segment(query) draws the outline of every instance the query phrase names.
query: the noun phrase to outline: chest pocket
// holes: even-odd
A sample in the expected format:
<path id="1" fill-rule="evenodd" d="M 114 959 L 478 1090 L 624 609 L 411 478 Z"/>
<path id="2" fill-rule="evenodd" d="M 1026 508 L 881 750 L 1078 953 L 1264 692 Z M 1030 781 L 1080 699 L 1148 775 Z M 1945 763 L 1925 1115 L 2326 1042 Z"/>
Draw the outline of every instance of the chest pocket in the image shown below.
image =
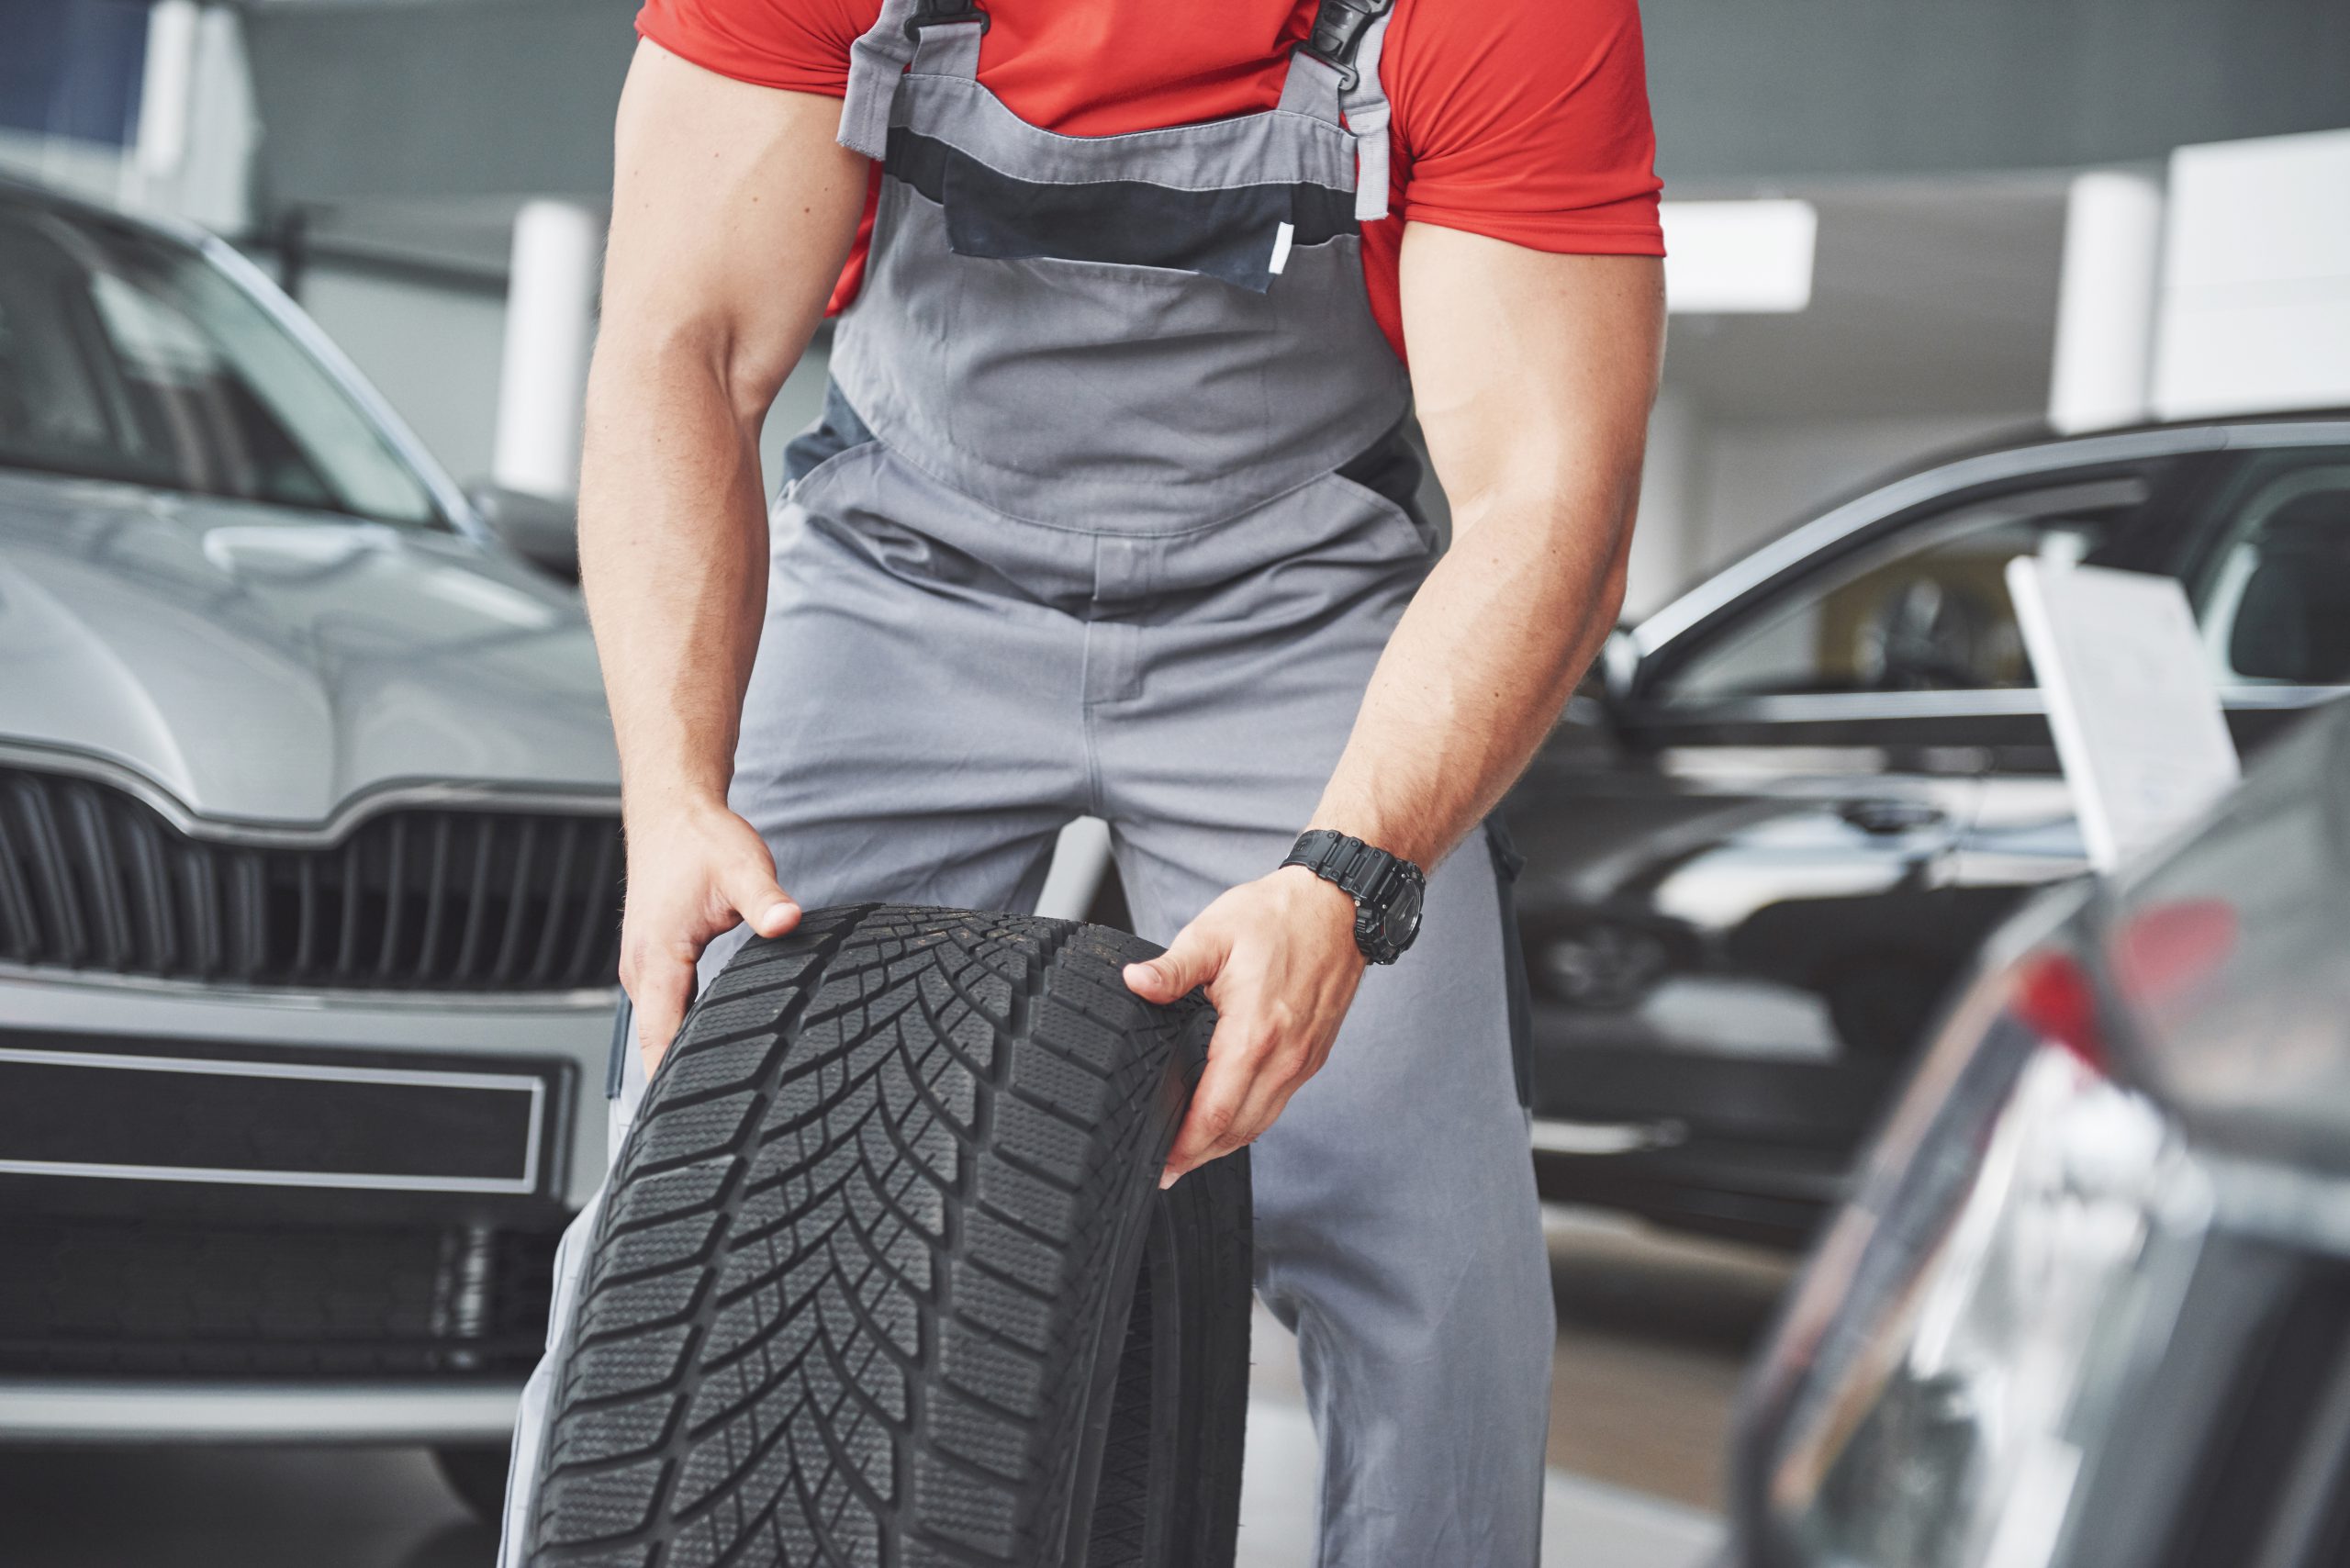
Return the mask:
<path id="1" fill-rule="evenodd" d="M 1024 180 L 995 169 L 947 144 L 901 127 L 890 131 L 886 170 L 944 209 L 949 246 L 959 256 L 998 260 L 1060 260 L 1192 274 L 1263 294 L 1292 252 L 1358 232 L 1352 193 L 1310 183 L 1262 183 L 1203 189 L 1182 189 L 1140 181 L 1053 183 Z"/>

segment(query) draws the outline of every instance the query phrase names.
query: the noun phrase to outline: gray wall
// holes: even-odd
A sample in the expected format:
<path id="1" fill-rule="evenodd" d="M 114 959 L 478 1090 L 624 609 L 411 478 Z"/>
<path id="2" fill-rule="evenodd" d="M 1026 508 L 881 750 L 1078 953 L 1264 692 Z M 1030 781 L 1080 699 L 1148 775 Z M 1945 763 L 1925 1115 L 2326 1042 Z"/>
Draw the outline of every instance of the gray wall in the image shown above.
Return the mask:
<path id="1" fill-rule="evenodd" d="M 275 205 L 492 196 L 566 195 L 602 199 L 610 193 L 612 114 L 633 45 L 634 0 L 421 0 L 379 5 L 281 0 L 249 12 L 247 36 L 265 134 L 260 171 L 263 199 Z"/>
<path id="2" fill-rule="evenodd" d="M 2340 0 L 1644 0 L 1650 73 L 1666 178 L 1691 185 L 1861 174 L 1882 175 L 2065 166 L 2158 157 L 2177 144 L 2341 126 L 2350 70 L 2350 6 Z M 265 139 L 263 158 L 264 200 L 311 203 L 488 195 L 563 194 L 600 197 L 609 190 L 610 114 L 632 48 L 634 0 L 414 0 L 360 6 L 342 0 L 277 0 L 246 14 Z"/>
<path id="3" fill-rule="evenodd" d="M 1695 182 L 2059 167 L 2158 158 L 2178 144 L 2339 127 L 2350 114 L 2350 5 L 2341 0 L 1642 0 L 1650 75 L 1666 180 Z"/>
<path id="4" fill-rule="evenodd" d="M 305 308 L 342 348 L 452 476 L 464 485 L 490 473 L 505 320 L 503 302 L 475 288 L 445 287 L 314 262 L 304 273 L 300 298 Z M 828 332 L 810 350 L 778 395 L 762 436 L 762 457 L 770 489 L 774 487 L 783 444 L 815 419 L 822 406 L 829 344 Z"/>

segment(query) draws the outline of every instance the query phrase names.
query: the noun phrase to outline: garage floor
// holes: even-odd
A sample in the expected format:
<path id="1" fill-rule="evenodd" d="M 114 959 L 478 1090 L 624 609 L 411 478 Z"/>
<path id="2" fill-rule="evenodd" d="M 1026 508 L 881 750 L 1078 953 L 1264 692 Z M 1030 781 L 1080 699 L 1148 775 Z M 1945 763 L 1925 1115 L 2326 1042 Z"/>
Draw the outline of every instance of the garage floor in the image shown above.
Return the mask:
<path id="1" fill-rule="evenodd" d="M 1561 1316 L 1544 1568 L 1695 1568 L 1718 1538 L 1719 1451 L 1740 1365 L 1788 1274 L 1788 1262 L 1768 1252 L 1680 1240 L 1582 1216 L 1553 1215 L 1550 1244 Z M 420 1451 L 265 1450 L 45 1451 L 0 1453 L 0 1560 L 20 1568 L 488 1568 L 496 1542 L 461 1512 Z M 1309 1560 L 1315 1450 L 1286 1336 L 1259 1314 L 1240 1568 L 1296 1568 Z"/>

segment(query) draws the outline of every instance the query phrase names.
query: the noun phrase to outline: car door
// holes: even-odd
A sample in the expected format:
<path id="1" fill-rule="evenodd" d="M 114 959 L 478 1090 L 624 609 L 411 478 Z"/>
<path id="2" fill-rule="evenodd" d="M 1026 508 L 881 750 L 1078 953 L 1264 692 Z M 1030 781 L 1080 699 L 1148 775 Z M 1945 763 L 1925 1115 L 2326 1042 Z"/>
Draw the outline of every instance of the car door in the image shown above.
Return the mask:
<path id="1" fill-rule="evenodd" d="M 2205 464 L 2199 483 L 2178 486 L 2167 507 L 2148 566 L 2180 577 L 2194 611 L 2212 676 L 2239 752 L 2249 759 L 2311 707 L 2350 692 L 2350 422 L 2325 424 L 2244 424 L 2230 431 L 2228 453 Z M 2086 869 L 2086 852 L 2047 727 L 2037 721 L 1996 740 L 1977 813 L 1953 857 L 1953 879 L 1974 897 L 1998 903 L 2003 890 Z"/>
<path id="2" fill-rule="evenodd" d="M 1612 1157 L 1673 1151 L 1674 1179 L 1717 1187 L 1703 1203 L 1754 1207 L 1828 1195 L 1957 974 L 2021 890 L 2072 863 L 2018 852 L 1997 878 L 1958 876 L 1999 752 L 2046 734 L 2002 571 L 2021 552 L 2143 566 L 2167 535 L 2156 520 L 2193 456 L 2050 465 L 1894 508 L 1803 553 L 1765 552 L 1770 568 L 1691 596 L 1710 607 L 1618 658 L 1614 694 L 1604 716 L 1585 705 L 1509 801 L 1510 823 L 1528 857 L 1519 908 L 1533 998 L 1533 1086 L 1539 1140 Z"/>

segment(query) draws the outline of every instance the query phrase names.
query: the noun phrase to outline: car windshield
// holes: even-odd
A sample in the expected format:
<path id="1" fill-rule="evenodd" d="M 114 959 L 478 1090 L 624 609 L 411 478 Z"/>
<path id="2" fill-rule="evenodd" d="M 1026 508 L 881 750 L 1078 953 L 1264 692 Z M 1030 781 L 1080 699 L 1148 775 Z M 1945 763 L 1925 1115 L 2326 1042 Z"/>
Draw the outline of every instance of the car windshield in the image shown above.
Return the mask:
<path id="1" fill-rule="evenodd" d="M 196 251 L 127 226 L 29 205 L 0 204 L 0 466 L 85 476 L 413 525 L 438 525 L 440 514 L 425 484 L 330 373 L 258 303 Z"/>

